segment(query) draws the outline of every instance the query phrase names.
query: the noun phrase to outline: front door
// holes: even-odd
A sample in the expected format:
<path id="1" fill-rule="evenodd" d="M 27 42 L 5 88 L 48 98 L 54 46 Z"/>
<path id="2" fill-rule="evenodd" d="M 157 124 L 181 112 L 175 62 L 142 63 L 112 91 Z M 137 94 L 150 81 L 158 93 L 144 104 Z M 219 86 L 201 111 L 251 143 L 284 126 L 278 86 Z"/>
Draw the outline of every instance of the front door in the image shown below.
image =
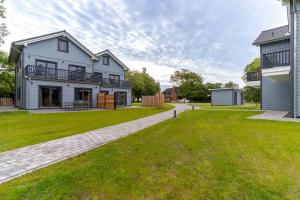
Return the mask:
<path id="1" fill-rule="evenodd" d="M 61 88 L 59 87 L 40 87 L 40 107 L 43 108 L 56 108 L 61 107 Z"/>

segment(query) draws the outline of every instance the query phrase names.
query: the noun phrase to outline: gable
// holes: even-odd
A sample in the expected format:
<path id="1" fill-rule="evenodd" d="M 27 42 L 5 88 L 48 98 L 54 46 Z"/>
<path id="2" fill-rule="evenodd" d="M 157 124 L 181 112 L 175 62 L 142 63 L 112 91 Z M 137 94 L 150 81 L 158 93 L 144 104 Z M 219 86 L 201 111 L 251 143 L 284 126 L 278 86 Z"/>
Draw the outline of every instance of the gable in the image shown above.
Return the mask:
<path id="1" fill-rule="evenodd" d="M 52 33 L 35 37 L 30 38 L 13 42 L 11 46 L 9 58 L 9 62 L 12 63 L 16 62 L 16 61 L 18 58 L 18 49 L 22 49 L 23 46 L 27 47 L 27 46 L 31 45 L 31 46 L 37 43 L 50 40 L 55 38 L 62 37 L 69 40 L 74 45 L 78 48 L 80 49 L 88 56 L 93 60 L 97 60 L 97 57 L 88 49 L 78 41 L 75 38 L 65 31 L 60 31 L 58 32 Z"/>
<path id="2" fill-rule="evenodd" d="M 64 60 L 67 61 L 71 61 L 79 63 L 90 63 L 91 61 L 91 57 L 85 52 L 70 40 L 68 38 L 60 37 L 55 37 L 57 38 L 53 38 L 29 44 L 27 46 L 24 50 L 25 56 L 26 54 L 30 55 L 43 57 L 47 58 L 47 57 Z M 58 43 L 59 39 L 62 39 L 68 42 L 68 52 L 66 52 L 58 51 Z"/>
<path id="3" fill-rule="evenodd" d="M 130 69 L 120 60 L 113 54 L 108 50 L 106 50 L 101 52 L 100 52 L 96 54 L 96 55 L 99 60 L 99 62 L 101 62 L 100 59 L 102 59 L 103 56 L 109 56 L 111 59 L 112 60 L 120 66 L 122 66 L 120 67 L 124 69 L 122 70 L 126 70 L 126 71 Z"/>

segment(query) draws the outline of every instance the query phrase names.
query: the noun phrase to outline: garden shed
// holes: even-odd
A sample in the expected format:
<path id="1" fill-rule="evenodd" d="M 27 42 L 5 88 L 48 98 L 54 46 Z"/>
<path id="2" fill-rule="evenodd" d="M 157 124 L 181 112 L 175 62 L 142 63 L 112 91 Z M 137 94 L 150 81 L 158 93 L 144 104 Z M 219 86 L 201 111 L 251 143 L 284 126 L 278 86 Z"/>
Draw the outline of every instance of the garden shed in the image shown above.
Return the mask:
<path id="1" fill-rule="evenodd" d="M 243 90 L 239 89 L 231 88 L 221 88 L 219 89 L 212 89 L 210 90 L 211 94 L 211 103 L 213 106 L 218 105 L 228 106 L 239 105 L 243 105 Z"/>

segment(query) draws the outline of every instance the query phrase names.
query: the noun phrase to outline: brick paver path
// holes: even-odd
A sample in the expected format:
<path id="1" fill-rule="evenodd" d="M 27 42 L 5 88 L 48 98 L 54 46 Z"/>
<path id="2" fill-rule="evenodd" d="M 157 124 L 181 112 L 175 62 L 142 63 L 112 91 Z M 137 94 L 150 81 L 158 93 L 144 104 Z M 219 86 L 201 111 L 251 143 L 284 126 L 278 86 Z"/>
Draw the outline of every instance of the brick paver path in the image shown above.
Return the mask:
<path id="1" fill-rule="evenodd" d="M 2 183 L 22 175 L 57 162 L 79 154 L 95 148 L 107 143 L 129 135 L 173 117 L 174 110 L 170 110 L 165 112 L 139 119 L 111 126 L 88 132 L 67 137 L 46 142 L 17 149 L 0 153 L 0 183 Z M 190 109 L 190 106 L 183 104 L 175 104 L 177 113 Z"/>

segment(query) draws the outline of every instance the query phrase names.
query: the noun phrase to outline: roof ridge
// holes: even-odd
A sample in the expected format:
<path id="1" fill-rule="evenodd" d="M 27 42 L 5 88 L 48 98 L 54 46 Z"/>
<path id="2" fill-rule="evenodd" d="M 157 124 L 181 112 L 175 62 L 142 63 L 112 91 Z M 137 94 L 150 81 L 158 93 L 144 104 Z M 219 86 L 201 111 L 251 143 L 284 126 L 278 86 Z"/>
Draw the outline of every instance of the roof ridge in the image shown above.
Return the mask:
<path id="1" fill-rule="evenodd" d="M 290 25 L 282 25 L 284 26 L 280 26 L 275 28 L 268 29 L 261 32 L 264 32 L 271 31 L 277 29 L 285 27 L 288 27 Z"/>

